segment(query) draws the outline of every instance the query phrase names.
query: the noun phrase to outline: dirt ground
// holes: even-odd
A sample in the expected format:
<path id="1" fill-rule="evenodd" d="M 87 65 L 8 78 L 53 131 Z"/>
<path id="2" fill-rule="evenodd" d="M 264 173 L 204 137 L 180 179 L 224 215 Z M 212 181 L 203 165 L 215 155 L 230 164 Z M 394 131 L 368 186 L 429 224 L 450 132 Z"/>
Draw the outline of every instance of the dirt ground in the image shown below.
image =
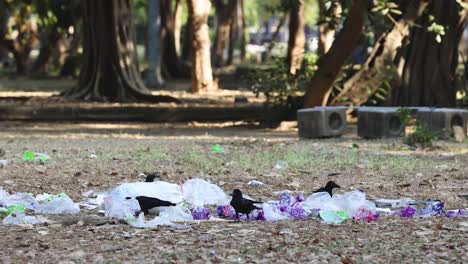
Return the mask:
<path id="1" fill-rule="evenodd" d="M 0 148 L 5 151 L 4 158 L 11 162 L 0 170 L 0 187 L 10 192 L 54 193 L 65 192 L 75 201 L 84 200 L 82 193 L 92 190 L 105 191 L 125 182 L 142 181 L 140 173 L 161 172 L 165 181 L 178 182 L 191 178 L 200 177 L 216 183 L 227 192 L 240 188 L 252 197 L 265 200 L 278 198 L 272 192 L 288 189 L 308 195 L 331 178 L 342 186 L 338 193 L 358 188 L 367 193 L 369 199 L 386 198 L 441 199 L 449 209 L 467 207 L 468 179 L 468 142 L 437 141 L 431 150 L 408 150 L 399 139 L 363 140 L 356 137 L 354 126 L 342 139 L 298 140 L 295 129 L 287 125 L 275 130 L 259 129 L 252 125 L 236 123 L 214 124 L 175 124 L 33 123 L 1 122 L 0 127 Z M 184 229 L 165 227 L 154 229 L 138 229 L 107 219 L 93 211 L 84 209 L 78 216 L 45 216 L 52 221 L 48 225 L 30 226 L 0 226 L 1 263 L 273 263 L 324 263 L 468 263 L 468 219 L 450 219 L 443 217 L 420 219 L 405 219 L 395 216 L 382 218 L 372 224 L 349 220 L 339 225 L 322 224 L 317 220 L 266 222 L 206 222 L 192 223 Z M 21 161 L 21 154 L 26 150 L 46 152 L 52 159 L 43 165 Z M 212 153 L 209 148 L 218 142 L 226 149 L 224 154 Z M 273 168 L 279 159 L 288 162 L 287 170 L 277 170 Z M 265 186 L 248 186 L 247 182 L 254 179 L 264 182 Z"/>

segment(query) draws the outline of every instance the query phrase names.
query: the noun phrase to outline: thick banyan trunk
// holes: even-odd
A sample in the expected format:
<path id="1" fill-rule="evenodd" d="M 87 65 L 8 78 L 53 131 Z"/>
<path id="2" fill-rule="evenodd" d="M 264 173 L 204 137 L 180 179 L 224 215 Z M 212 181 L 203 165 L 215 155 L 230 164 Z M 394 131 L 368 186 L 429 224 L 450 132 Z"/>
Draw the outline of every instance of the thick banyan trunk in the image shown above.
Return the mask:
<path id="1" fill-rule="evenodd" d="M 304 54 L 305 42 L 305 33 L 304 28 L 305 24 L 304 15 L 304 0 L 296 0 L 292 2 L 292 7 L 290 12 L 289 33 L 288 47 L 287 60 L 289 67 L 289 72 L 294 75 L 301 67 L 302 62 Z"/>
<path id="2" fill-rule="evenodd" d="M 83 11 L 83 59 L 77 86 L 65 93 L 65 98 L 71 100 L 114 101 L 178 101 L 171 97 L 153 96 L 145 86 L 140 76 L 136 54 L 135 33 L 133 17 L 133 0 L 119 0 L 105 1 L 85 0 L 82 5 Z"/>
<path id="3" fill-rule="evenodd" d="M 148 13 L 147 38 L 147 48 L 146 52 L 148 64 L 148 69 L 145 80 L 147 85 L 151 87 L 160 88 L 164 85 L 164 83 L 161 72 L 161 39 L 160 34 L 161 30 L 160 5 L 159 0 L 148 0 L 148 7 L 147 11 Z"/>
<path id="4" fill-rule="evenodd" d="M 185 78 L 189 77 L 189 68 L 184 66 L 180 60 L 178 56 L 176 47 L 175 30 L 175 26 L 174 13 L 172 10 L 172 0 L 160 0 L 161 16 L 161 24 L 162 54 L 162 69 L 163 73 L 166 77 L 181 78 Z"/>
<path id="5" fill-rule="evenodd" d="M 223 61 L 226 44 L 229 38 L 232 20 L 233 20 L 236 9 L 236 4 L 237 0 L 228 0 L 225 4 L 223 0 L 218 0 L 213 3 L 215 3 L 216 13 L 218 23 L 216 31 L 216 35 L 214 47 L 214 64 L 217 68 L 223 66 Z"/>
<path id="6" fill-rule="evenodd" d="M 399 6 L 404 10 L 404 14 L 388 32 L 383 34 L 376 43 L 370 55 L 359 71 L 343 84 L 343 89 L 329 102 L 332 104 L 341 104 L 343 97 L 349 98 L 351 105 L 360 105 L 364 103 L 377 91 L 385 85 L 387 86 L 394 80 L 398 79 L 398 66 L 394 64 L 400 48 L 408 38 L 410 30 L 418 18 L 422 15 L 428 4 L 426 1 L 416 0 L 407 1 L 405 6 Z"/>
<path id="7" fill-rule="evenodd" d="M 214 85 L 211 64 L 209 31 L 208 26 L 208 18 L 211 5 L 210 0 L 188 0 L 188 6 L 191 25 L 193 34 L 192 45 L 192 92 L 202 92 L 215 90 L 216 86 Z"/>
<path id="8" fill-rule="evenodd" d="M 325 55 L 321 57 L 318 63 L 318 68 L 311 81 L 309 87 L 304 96 L 304 107 L 310 107 L 322 105 L 324 100 L 325 96 L 331 88 L 342 67 L 346 60 L 351 54 L 359 42 L 362 32 L 364 24 L 365 16 L 367 12 L 367 0 L 354 0 L 349 12 L 348 16 L 340 33 L 336 38 L 330 49 Z"/>
<path id="9" fill-rule="evenodd" d="M 319 28 L 318 49 L 318 54 L 323 55 L 327 53 L 331 46 L 333 42 L 336 32 L 335 28 L 337 26 L 332 23 L 340 17 L 342 11 L 340 2 L 336 0 L 331 1 L 331 4 L 329 8 L 326 7 L 326 0 L 319 0 L 320 20 Z M 328 21 L 327 18 L 330 20 L 332 21 Z"/>
<path id="10" fill-rule="evenodd" d="M 402 48 L 401 56 L 399 56 L 398 78 L 392 90 L 391 104 L 395 105 L 412 106 L 423 106 L 454 107 L 456 103 L 455 73 L 458 63 L 458 48 L 463 31 L 466 19 L 466 10 L 460 15 L 456 1 L 432 1 L 427 8 L 427 12 L 415 22 L 423 27 L 413 27 L 410 33 L 409 44 Z M 434 22 L 445 27 L 445 35 L 442 36 L 440 44 L 436 40 L 436 35 L 426 29 Z"/>

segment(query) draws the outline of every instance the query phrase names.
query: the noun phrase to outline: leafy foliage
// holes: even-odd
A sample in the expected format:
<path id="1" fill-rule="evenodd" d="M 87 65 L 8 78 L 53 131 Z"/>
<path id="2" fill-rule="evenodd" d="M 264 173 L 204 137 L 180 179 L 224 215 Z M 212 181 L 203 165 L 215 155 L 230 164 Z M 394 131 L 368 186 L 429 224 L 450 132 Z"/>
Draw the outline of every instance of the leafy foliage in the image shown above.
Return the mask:
<path id="1" fill-rule="evenodd" d="M 414 132 L 404 136 L 403 141 L 404 143 L 413 147 L 417 147 L 418 146 L 422 148 L 431 147 L 432 145 L 432 141 L 436 139 L 436 135 L 428 129 L 424 123 L 417 120 L 414 114 L 414 111 L 408 108 L 404 107 L 400 107 L 398 110 L 398 116 L 400 120 L 404 127 L 408 126 L 411 121 L 415 120 L 415 128 Z"/>
<path id="2" fill-rule="evenodd" d="M 304 56 L 303 64 L 300 70 L 294 75 L 289 74 L 289 67 L 283 58 L 272 58 L 273 65 L 267 69 L 261 70 L 256 70 L 246 76 L 251 89 L 255 92 L 257 96 L 262 92 L 267 98 L 267 102 L 273 104 L 280 104 L 285 103 L 288 97 L 303 93 L 306 89 L 308 83 L 312 77 L 315 71 L 315 66 L 317 59 L 317 55 L 310 53 L 306 53 Z"/>

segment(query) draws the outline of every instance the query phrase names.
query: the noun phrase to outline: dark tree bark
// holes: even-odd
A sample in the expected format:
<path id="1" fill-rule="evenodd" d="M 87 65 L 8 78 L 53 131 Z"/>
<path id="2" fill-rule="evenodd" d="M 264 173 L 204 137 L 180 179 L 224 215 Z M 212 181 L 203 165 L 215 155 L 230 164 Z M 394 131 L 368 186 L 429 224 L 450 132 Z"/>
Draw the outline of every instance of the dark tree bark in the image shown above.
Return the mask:
<path id="1" fill-rule="evenodd" d="M 288 47 L 287 60 L 289 67 L 289 71 L 293 76 L 301 67 L 304 54 L 305 42 L 305 33 L 304 28 L 305 24 L 304 15 L 304 0 L 293 0 L 292 3 L 292 7 L 290 12 L 289 33 Z"/>
<path id="2" fill-rule="evenodd" d="M 148 71 L 146 77 L 146 84 L 151 87 L 160 88 L 164 85 L 164 81 L 162 77 L 161 70 L 161 30 L 160 7 L 160 0 L 148 0 L 148 14 L 147 37 L 147 50 L 146 52 L 148 64 Z"/>
<path id="3" fill-rule="evenodd" d="M 184 66 L 180 60 L 177 53 L 175 35 L 175 17 L 172 6 L 172 0 L 160 0 L 161 8 L 161 24 L 162 54 L 162 70 L 165 77 L 180 78 L 189 78 L 189 68 Z"/>
<path id="4" fill-rule="evenodd" d="M 83 14 L 83 58 L 78 85 L 65 93 L 65 98 L 71 100 L 116 101 L 152 101 L 156 102 L 165 101 L 178 101 L 171 97 L 161 96 L 153 96 L 145 86 L 140 76 L 136 54 L 135 33 L 133 17 L 133 1 L 129 0 L 86 0 L 82 2 Z"/>
<path id="5" fill-rule="evenodd" d="M 226 2 L 223 0 L 215 0 L 214 3 L 216 11 L 216 15 L 218 23 L 216 31 L 216 35 L 214 47 L 214 64 L 216 67 L 220 67 L 224 65 L 223 57 L 227 42 L 230 34 L 231 24 L 233 19 L 235 15 L 237 0 L 229 0 Z"/>
<path id="6" fill-rule="evenodd" d="M 382 86 L 384 82 L 388 82 L 396 78 L 398 74 L 395 64 L 391 63 L 395 61 L 399 49 L 407 39 L 410 33 L 411 28 L 422 14 L 427 6 L 428 2 L 419 0 L 413 0 L 406 2 L 405 6 L 400 9 L 404 9 L 404 14 L 390 30 L 382 35 L 376 43 L 370 55 L 359 71 L 343 84 L 343 88 L 338 95 L 335 96 L 330 104 L 341 104 L 340 101 L 344 96 L 351 99 L 351 104 L 356 105 L 360 105 L 366 102 L 372 94 L 376 92 Z"/>
<path id="7" fill-rule="evenodd" d="M 346 60 L 351 54 L 359 42 L 362 32 L 364 24 L 364 19 L 367 12 L 367 0 L 354 0 L 349 12 L 348 16 L 340 33 L 336 38 L 331 48 L 325 55 L 321 57 L 318 63 L 318 69 L 314 75 L 304 96 L 304 107 L 310 107 L 322 105 L 324 101 L 325 96 L 331 88 L 343 65 Z"/>
<path id="8" fill-rule="evenodd" d="M 49 32 L 45 32 L 41 38 L 40 42 L 41 44 L 39 51 L 39 54 L 37 58 L 33 63 L 31 69 L 31 73 L 46 73 L 48 69 L 47 68 L 49 62 L 51 57 L 54 50 L 58 48 L 58 43 L 60 39 L 61 35 L 55 30 L 53 29 Z"/>
<path id="9" fill-rule="evenodd" d="M 239 15 L 237 11 L 237 7 L 238 1 L 236 1 L 236 11 L 234 16 L 231 20 L 229 32 L 228 55 L 226 63 L 226 65 L 231 65 L 233 64 L 234 54 L 235 44 L 237 40 L 238 32 L 239 29 L 238 24 L 238 19 L 237 19 Z"/>
<path id="10" fill-rule="evenodd" d="M 191 61 L 192 57 L 192 44 L 193 34 L 191 26 L 191 16 L 189 16 L 187 20 L 187 22 L 184 29 L 184 35 L 182 43 L 181 60 L 184 61 Z"/>
<path id="11" fill-rule="evenodd" d="M 271 52 L 275 45 L 277 39 L 282 27 L 283 27 L 288 17 L 288 15 L 286 12 L 281 18 L 280 16 L 279 22 L 272 36 L 272 40 L 271 41 L 266 49 L 266 54 L 267 58 L 270 56 Z"/>
<path id="12" fill-rule="evenodd" d="M 403 47 L 401 51 L 401 56 L 398 56 L 398 75 L 393 88 L 391 102 L 392 105 L 415 106 L 455 107 L 456 103 L 455 73 L 458 63 L 458 48 L 465 24 L 466 20 L 466 10 L 460 15 L 456 1 L 432 1 L 427 8 L 427 12 L 415 22 L 423 27 L 412 27 L 410 33 L 409 44 Z M 426 30 L 432 23 L 428 15 L 433 15 L 437 24 L 445 26 L 445 34 L 441 39 L 441 43 L 437 43 L 435 34 Z"/>
<path id="13" fill-rule="evenodd" d="M 210 0 L 188 0 L 188 6 L 191 25 L 193 34 L 192 45 L 192 92 L 203 92 L 215 90 L 217 87 L 214 85 L 211 65 L 210 46 L 210 41 L 208 27 L 208 18 L 211 5 Z"/>
<path id="14" fill-rule="evenodd" d="M 241 61 L 245 61 L 246 55 L 246 39 L 245 34 L 247 33 L 245 29 L 246 29 L 245 16 L 244 4 L 244 0 L 238 0 L 240 5 L 241 17 L 241 24 L 239 28 L 240 32 L 240 36 L 241 54 Z"/>
<path id="15" fill-rule="evenodd" d="M 331 5 L 327 10 L 326 4 L 326 0 L 319 0 L 319 7 L 320 17 L 318 45 L 318 53 L 320 56 L 326 54 L 330 48 L 333 42 L 336 32 L 335 25 L 333 25 L 334 20 L 339 18 L 342 11 L 340 2 L 336 0 L 331 1 Z"/>

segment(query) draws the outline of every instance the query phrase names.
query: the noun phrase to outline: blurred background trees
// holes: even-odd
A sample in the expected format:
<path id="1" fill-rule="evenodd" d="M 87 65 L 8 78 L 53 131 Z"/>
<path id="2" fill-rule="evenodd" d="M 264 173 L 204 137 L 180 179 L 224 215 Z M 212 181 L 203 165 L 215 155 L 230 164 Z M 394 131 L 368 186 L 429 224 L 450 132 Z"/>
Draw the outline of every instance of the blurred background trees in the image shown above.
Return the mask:
<path id="1" fill-rule="evenodd" d="M 467 102 L 468 45 L 467 16 L 467 0 L 371 0 L 273 0 L 269 1 L 233 0 L 103 0 L 98 4 L 93 1 L 65 0 L 0 0 L 0 73 L 3 78 L 26 76 L 33 78 L 53 78 L 57 77 L 77 79 L 75 88 L 65 93 L 66 98 L 75 100 L 128 101 L 150 100 L 151 90 L 171 89 L 173 81 L 187 82 L 187 90 L 193 92 L 215 92 L 216 88 L 247 89 L 266 95 L 270 104 L 290 104 L 296 107 L 322 105 L 372 105 L 451 106 Z M 89 5 L 99 5 L 108 11 L 92 11 Z"/>

